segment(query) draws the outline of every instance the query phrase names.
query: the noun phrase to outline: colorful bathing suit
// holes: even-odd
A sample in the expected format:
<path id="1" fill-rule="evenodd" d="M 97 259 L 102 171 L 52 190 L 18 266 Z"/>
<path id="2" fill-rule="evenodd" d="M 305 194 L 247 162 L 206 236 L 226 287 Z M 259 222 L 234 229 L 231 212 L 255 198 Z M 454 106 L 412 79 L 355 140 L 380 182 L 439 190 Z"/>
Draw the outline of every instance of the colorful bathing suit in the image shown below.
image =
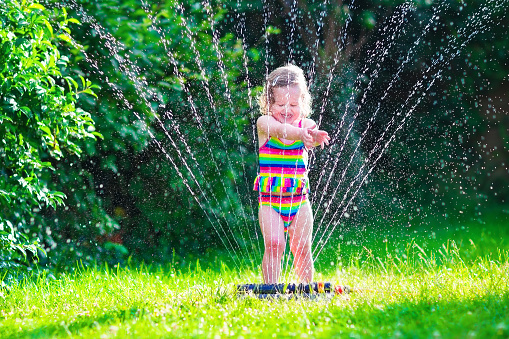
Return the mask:
<path id="1" fill-rule="evenodd" d="M 284 231 L 287 232 L 287 230 L 301 206 L 303 204 L 308 201 L 306 195 L 299 195 L 283 196 L 260 193 L 259 198 L 259 206 L 270 206 L 278 213 L 279 213 L 283 221 L 284 227 Z"/>
<path id="2" fill-rule="evenodd" d="M 301 205 L 307 201 L 306 195 L 309 191 L 309 184 L 307 174 L 307 153 L 304 144 L 300 139 L 288 144 L 283 143 L 279 138 L 271 137 L 259 150 L 259 173 L 254 183 L 254 190 L 259 191 L 259 206 L 266 205 L 270 206 L 281 215 L 286 230 L 294 218 Z M 289 196 L 282 196 L 281 193 L 294 193 Z"/>

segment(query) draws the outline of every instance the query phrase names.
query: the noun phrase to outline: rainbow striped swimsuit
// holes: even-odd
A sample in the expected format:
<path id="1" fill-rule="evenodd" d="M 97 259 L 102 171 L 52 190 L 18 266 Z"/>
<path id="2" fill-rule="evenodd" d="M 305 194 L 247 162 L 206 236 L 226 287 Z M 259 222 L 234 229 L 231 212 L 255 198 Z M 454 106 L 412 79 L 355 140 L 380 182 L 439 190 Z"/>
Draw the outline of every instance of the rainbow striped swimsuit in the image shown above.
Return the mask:
<path id="1" fill-rule="evenodd" d="M 280 214 L 284 224 L 285 232 L 291 223 L 298 211 L 301 205 L 307 201 L 306 195 L 309 191 L 308 173 L 307 166 L 307 153 L 304 144 L 301 140 L 297 140 L 290 144 L 283 143 L 279 138 L 271 137 L 259 150 L 259 173 L 254 182 L 254 190 L 259 191 L 259 206 L 267 205 L 272 207 L 276 212 Z M 293 193 L 289 196 L 283 196 L 282 193 Z"/>

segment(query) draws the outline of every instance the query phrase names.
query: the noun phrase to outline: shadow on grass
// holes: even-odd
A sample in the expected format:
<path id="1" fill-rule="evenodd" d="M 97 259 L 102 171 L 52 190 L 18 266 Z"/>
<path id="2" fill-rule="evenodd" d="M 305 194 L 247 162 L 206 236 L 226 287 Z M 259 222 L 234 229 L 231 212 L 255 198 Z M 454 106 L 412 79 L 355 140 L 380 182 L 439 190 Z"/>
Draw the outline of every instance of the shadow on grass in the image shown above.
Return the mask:
<path id="1" fill-rule="evenodd" d="M 85 334 L 91 332 L 93 333 L 92 337 L 98 337 L 102 333 L 108 332 L 110 326 L 126 321 L 131 321 L 135 319 L 143 318 L 148 312 L 145 306 L 136 307 L 134 305 L 128 309 L 114 309 L 106 311 L 99 316 L 78 315 L 74 321 L 69 322 L 64 320 L 57 322 L 45 324 L 34 329 L 26 330 L 22 330 L 14 334 L 0 336 L 3 338 L 15 339 L 22 338 L 35 338 L 72 337 L 76 335 Z M 85 330 L 87 333 L 80 333 Z M 103 326 L 109 326 L 104 329 Z M 94 329 L 97 331 L 94 334 Z"/>
<path id="2" fill-rule="evenodd" d="M 449 338 L 465 338 L 469 337 L 484 338 L 509 338 L 509 292 L 505 291 L 502 295 L 493 293 L 477 298 L 473 295 L 462 300 L 451 301 L 437 300 L 422 300 L 418 302 L 409 301 L 392 304 L 376 305 L 365 303 L 353 310 L 345 312 L 341 309 L 329 310 L 336 324 L 324 330 L 325 337 L 332 337 L 344 334 L 363 337 L 428 338 L 434 337 Z M 322 319 L 318 318 L 314 322 L 319 324 Z"/>

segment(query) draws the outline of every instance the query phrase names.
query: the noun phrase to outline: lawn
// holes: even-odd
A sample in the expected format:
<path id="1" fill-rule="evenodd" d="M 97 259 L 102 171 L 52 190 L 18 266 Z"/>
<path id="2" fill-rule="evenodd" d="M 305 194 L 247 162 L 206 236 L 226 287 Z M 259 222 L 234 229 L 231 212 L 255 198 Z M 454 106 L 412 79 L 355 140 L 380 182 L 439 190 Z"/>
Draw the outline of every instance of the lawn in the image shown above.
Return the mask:
<path id="1" fill-rule="evenodd" d="M 427 238 L 419 235 L 407 241 L 392 242 L 380 237 L 366 240 L 361 246 L 342 246 L 344 254 L 331 263 L 318 265 L 318 279 L 352 287 L 353 293 L 329 298 L 260 301 L 254 297 L 238 298 L 235 292 L 235 284 L 260 281 L 259 271 L 248 268 L 230 267 L 218 260 L 207 265 L 198 263 L 180 269 L 172 265 L 152 267 L 140 265 L 129 267 L 84 267 L 77 265 L 76 272 L 56 275 L 42 274 L 2 290 L 0 301 L 0 338 L 84 337 L 89 338 L 222 337 L 359 337 L 466 338 L 509 337 L 509 224 L 506 217 L 481 223 L 474 221 L 456 228 L 452 227 Z"/>

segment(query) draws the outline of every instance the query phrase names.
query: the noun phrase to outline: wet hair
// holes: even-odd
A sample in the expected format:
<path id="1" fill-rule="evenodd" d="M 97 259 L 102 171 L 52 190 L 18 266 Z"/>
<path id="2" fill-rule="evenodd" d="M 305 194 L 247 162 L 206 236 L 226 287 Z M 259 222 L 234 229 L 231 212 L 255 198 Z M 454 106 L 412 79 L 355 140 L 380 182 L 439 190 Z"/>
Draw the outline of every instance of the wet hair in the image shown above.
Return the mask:
<path id="1" fill-rule="evenodd" d="M 268 115 L 270 114 L 270 107 L 274 102 L 273 88 L 289 87 L 297 84 L 301 90 L 301 98 L 302 102 L 301 109 L 301 117 L 308 117 L 311 113 L 311 97 L 307 85 L 303 70 L 298 66 L 291 64 L 287 64 L 287 65 L 277 68 L 269 74 L 262 93 L 258 98 L 258 102 L 261 114 Z"/>

